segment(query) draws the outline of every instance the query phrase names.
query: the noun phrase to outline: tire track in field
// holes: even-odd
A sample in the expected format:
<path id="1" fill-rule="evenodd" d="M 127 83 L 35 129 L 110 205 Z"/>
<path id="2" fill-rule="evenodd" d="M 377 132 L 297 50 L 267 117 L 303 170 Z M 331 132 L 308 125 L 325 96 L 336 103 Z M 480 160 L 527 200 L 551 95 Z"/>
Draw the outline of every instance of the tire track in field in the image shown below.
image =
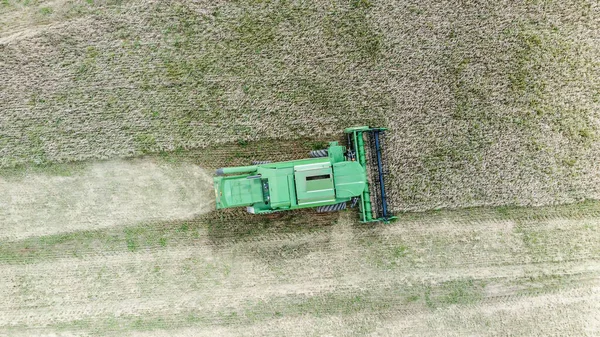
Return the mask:
<path id="1" fill-rule="evenodd" d="M 199 315 L 199 321 L 222 327 L 270 321 L 269 310 L 296 313 L 292 308 L 316 302 L 325 313 L 347 310 L 345 299 L 358 296 L 370 301 L 368 305 L 387 304 L 387 309 L 360 310 L 359 317 L 424 317 L 434 321 L 440 316 L 437 311 L 457 310 L 474 320 L 475 308 L 489 309 L 513 303 L 526 303 L 539 297 L 540 309 L 531 309 L 543 316 L 542 310 L 550 310 L 552 318 L 561 310 L 574 309 L 594 311 L 589 302 L 591 289 L 598 286 L 600 263 L 595 259 L 586 259 L 588 250 L 597 248 L 598 241 L 587 242 L 588 249 L 576 252 L 572 261 L 554 262 L 554 255 L 535 263 L 528 258 L 529 250 L 521 251 L 514 259 L 500 253 L 492 244 L 497 235 L 482 236 L 477 245 L 462 244 L 465 248 L 444 245 L 460 239 L 470 225 L 475 233 L 482 229 L 481 224 L 472 223 L 461 226 L 459 219 L 438 228 L 440 236 L 445 236 L 446 242 L 436 242 L 443 248 L 455 254 L 458 262 L 444 265 L 447 257 L 438 253 L 434 246 L 415 252 L 408 264 L 400 257 L 391 264 L 377 262 L 390 256 L 396 243 L 406 240 L 419 242 L 418 235 L 430 235 L 431 229 L 424 220 L 418 225 L 411 237 L 395 228 L 408 225 L 400 222 L 384 228 L 377 240 L 371 241 L 372 230 L 359 230 L 351 225 L 351 213 L 344 213 L 331 229 L 290 235 L 264 234 L 253 240 L 214 241 L 206 228 L 198 229 L 192 240 L 171 246 L 135 252 L 120 251 L 104 255 L 100 249 L 80 257 L 71 257 L 25 265 L 3 265 L 0 280 L 0 301 L 6 305 L 0 312 L 0 328 L 45 327 L 50 330 L 56 324 L 68 325 L 83 321 L 94 329 L 108 329 L 106 321 L 115 320 L 125 322 L 140 317 L 160 319 L 174 329 L 196 324 L 187 320 L 188 315 Z M 465 296 L 474 291 L 479 294 L 475 302 L 463 303 L 458 310 L 447 304 L 429 308 L 426 300 L 442 302 L 456 286 L 465 287 Z M 576 237 L 587 230 L 579 221 L 566 221 L 562 226 Z M 253 320 L 227 316 L 232 313 L 239 315 L 247 312 L 259 315 Z M 505 232 L 505 225 L 490 225 L 491 232 Z M 407 297 L 416 294 L 420 298 L 415 302 L 404 303 Z M 385 323 L 383 331 L 394 331 L 399 327 Z M 485 254 L 498 255 L 497 259 L 485 259 Z M 353 320 L 349 315 L 342 315 L 342 321 Z M 461 230 L 447 230 L 450 225 L 458 226 Z M 565 247 L 565 241 L 550 241 Z M 343 298 L 340 305 L 334 300 L 339 297 Z M 536 225 L 543 230 L 543 221 Z M 548 226 L 549 232 L 558 226 Z M 455 326 L 453 331 L 464 331 Z M 569 295 L 574 291 L 581 295 Z M 532 318 L 531 324 L 539 324 Z M 79 330 L 76 324 L 71 329 Z"/>
<path id="2" fill-rule="evenodd" d="M 481 277 L 481 268 L 472 271 L 468 268 L 452 270 L 450 274 L 442 270 L 414 272 L 403 277 L 401 273 L 376 274 L 374 270 L 363 273 L 350 273 L 342 279 L 291 271 L 287 280 L 282 279 L 269 268 L 257 261 L 243 257 L 236 263 L 211 256 L 204 249 L 197 252 L 190 249 L 183 251 L 141 255 L 123 254 L 105 264 L 101 258 L 88 261 L 67 260 L 23 269 L 8 268 L 2 280 L 3 288 L 0 292 L 5 306 L 0 312 L 0 326 L 22 325 L 37 326 L 60 322 L 64 323 L 85 319 L 102 319 L 107 316 L 146 315 L 158 315 L 162 317 L 177 317 L 182 313 L 195 310 L 205 311 L 206 316 L 213 318 L 221 311 L 234 310 L 244 310 L 246 304 L 261 301 L 285 301 L 285 297 L 296 298 L 310 298 L 315 296 L 336 294 L 343 296 L 375 289 L 377 293 L 390 293 L 399 301 L 398 293 L 420 290 L 422 284 L 431 284 L 430 290 L 435 294 L 437 285 L 471 277 Z M 502 268 L 488 268 L 493 277 L 482 279 L 495 284 L 493 291 L 486 295 L 481 303 L 489 305 L 508 302 L 537 295 L 535 285 L 520 288 L 516 285 L 532 276 L 547 273 L 558 277 L 569 278 L 570 284 L 557 289 L 556 293 L 571 288 L 585 288 L 598 283 L 599 264 L 591 261 L 569 266 L 556 267 L 540 266 L 539 273 L 534 273 L 521 266 L 509 266 Z M 162 266 L 161 270 L 153 270 L 156 265 Z M 230 267 L 217 267 L 228 263 Z M 548 292 L 541 289 L 542 295 Z M 499 294 L 499 287 L 504 291 Z"/>
<path id="3" fill-rule="evenodd" d="M 214 201 L 213 190 L 211 179 L 200 167 L 189 164 L 169 164 L 143 159 L 122 161 L 112 161 L 88 164 L 79 170 L 61 175 L 56 175 L 45 173 L 32 173 L 19 177 L 0 177 L 0 240 L 16 240 L 32 237 L 86 230 L 92 230 L 150 221 L 163 220 L 187 219 L 212 210 Z"/>
<path id="4" fill-rule="evenodd" d="M 597 289 L 590 291 L 577 289 L 569 292 L 522 299 L 504 303 L 487 303 L 480 305 L 463 307 L 453 306 L 432 311 L 425 310 L 411 306 L 405 309 L 396 310 L 387 315 L 369 312 L 362 312 L 352 315 L 337 314 L 324 316 L 307 316 L 275 318 L 243 326 L 229 325 L 199 326 L 169 330 L 145 331 L 134 331 L 123 335 L 139 337 L 184 336 L 302 336 L 310 335 L 341 336 L 367 335 L 372 336 L 495 336 L 516 335 L 531 336 L 561 336 L 570 335 L 595 336 L 598 330 L 589 325 L 597 321 L 598 306 L 599 294 Z"/>

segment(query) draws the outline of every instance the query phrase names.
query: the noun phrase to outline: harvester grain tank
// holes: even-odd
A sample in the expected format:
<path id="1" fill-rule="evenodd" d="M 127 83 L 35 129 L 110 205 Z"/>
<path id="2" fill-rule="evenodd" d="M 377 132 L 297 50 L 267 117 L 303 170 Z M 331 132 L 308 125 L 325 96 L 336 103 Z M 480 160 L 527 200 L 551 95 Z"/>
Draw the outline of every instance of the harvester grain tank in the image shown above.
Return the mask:
<path id="1" fill-rule="evenodd" d="M 316 208 L 316 212 L 329 212 L 345 209 L 348 203 L 359 206 L 361 222 L 382 221 L 387 222 L 396 217 L 391 215 L 387 205 L 385 183 L 385 162 L 382 156 L 382 144 L 385 128 L 373 128 L 362 126 L 345 129 L 348 147 L 330 141 L 327 149 L 311 151 L 310 158 L 283 162 L 259 162 L 246 166 L 219 168 L 214 179 L 217 209 L 236 207 L 245 207 L 249 213 L 258 214 L 305 208 Z"/>

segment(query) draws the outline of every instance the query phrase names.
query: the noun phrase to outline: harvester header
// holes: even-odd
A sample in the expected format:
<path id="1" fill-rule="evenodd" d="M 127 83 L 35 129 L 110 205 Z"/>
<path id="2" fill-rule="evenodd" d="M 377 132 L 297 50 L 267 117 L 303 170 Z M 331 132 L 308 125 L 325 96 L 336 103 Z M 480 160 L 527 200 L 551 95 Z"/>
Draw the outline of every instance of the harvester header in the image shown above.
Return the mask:
<path id="1" fill-rule="evenodd" d="M 358 205 L 362 222 L 382 221 L 387 222 L 394 218 L 388 209 L 384 176 L 386 171 L 382 154 L 383 137 L 386 129 L 363 126 L 344 129 L 347 139 L 347 147 L 340 145 L 336 141 L 330 142 L 327 149 L 311 151 L 308 159 L 272 163 L 267 161 L 255 162 L 248 166 L 219 168 L 214 179 L 217 209 L 236 207 L 245 207 L 249 213 L 260 214 L 304 208 L 316 208 L 316 212 L 329 212 L 345 209 L 349 201 L 352 207 Z"/>

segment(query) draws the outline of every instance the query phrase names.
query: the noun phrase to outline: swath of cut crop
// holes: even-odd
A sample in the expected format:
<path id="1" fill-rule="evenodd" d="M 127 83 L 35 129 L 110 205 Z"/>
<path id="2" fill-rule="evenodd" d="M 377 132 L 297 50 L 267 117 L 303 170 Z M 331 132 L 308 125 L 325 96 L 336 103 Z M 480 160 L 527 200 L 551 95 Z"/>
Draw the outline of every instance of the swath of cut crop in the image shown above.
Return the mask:
<path id="1" fill-rule="evenodd" d="M 28 237 L 85 230 L 92 230 L 147 221 L 186 219 L 211 210 L 213 202 L 211 179 L 200 167 L 189 164 L 168 164 L 139 159 L 127 161 L 114 161 L 91 164 L 76 172 L 60 175 L 45 173 L 26 174 L 22 177 L 0 178 L 0 188 L 3 192 L 0 196 L 0 240 L 14 240 Z"/>

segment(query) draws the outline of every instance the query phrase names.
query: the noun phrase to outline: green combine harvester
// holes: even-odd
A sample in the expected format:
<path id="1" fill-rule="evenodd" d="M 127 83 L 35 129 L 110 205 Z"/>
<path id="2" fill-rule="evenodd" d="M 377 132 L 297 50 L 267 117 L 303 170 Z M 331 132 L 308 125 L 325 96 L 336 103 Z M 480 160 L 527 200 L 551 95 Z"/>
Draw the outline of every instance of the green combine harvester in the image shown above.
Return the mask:
<path id="1" fill-rule="evenodd" d="M 384 179 L 385 169 L 382 157 L 382 142 L 385 128 L 372 128 L 363 126 L 345 129 L 348 147 L 342 146 L 335 142 L 330 142 L 327 149 L 311 151 L 309 159 L 305 159 L 281 162 L 255 162 L 250 166 L 229 167 L 217 169 L 214 181 L 217 209 L 236 207 L 246 207 L 248 212 L 254 214 L 261 214 L 305 208 L 316 208 L 316 212 L 329 212 L 345 209 L 349 201 L 354 208 L 358 203 L 362 222 L 382 221 L 387 222 L 395 218 L 390 213 L 387 206 Z"/>

